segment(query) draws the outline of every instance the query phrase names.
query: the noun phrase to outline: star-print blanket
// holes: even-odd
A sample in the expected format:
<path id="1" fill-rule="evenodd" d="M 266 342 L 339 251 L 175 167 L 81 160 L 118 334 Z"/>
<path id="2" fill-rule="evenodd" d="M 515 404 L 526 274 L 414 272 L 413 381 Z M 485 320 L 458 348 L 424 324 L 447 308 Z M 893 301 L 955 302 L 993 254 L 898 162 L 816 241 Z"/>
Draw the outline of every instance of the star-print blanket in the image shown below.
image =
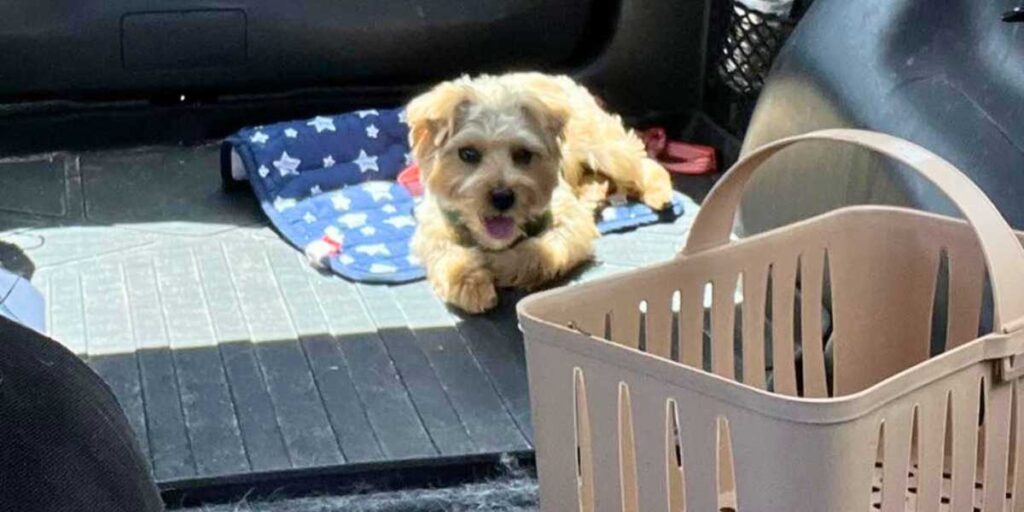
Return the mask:
<path id="1" fill-rule="evenodd" d="M 409 244 L 415 228 L 414 208 L 419 198 L 412 195 L 406 187 L 396 182 L 399 173 L 412 163 L 403 109 L 390 110 L 365 110 L 333 116 L 318 116 L 313 119 L 246 128 L 226 139 L 224 165 L 241 165 L 263 209 L 275 227 L 288 242 L 303 251 L 314 242 L 329 240 L 337 242 L 337 252 L 329 258 L 327 265 L 332 271 L 352 280 L 366 282 L 399 283 L 421 279 L 426 275 L 419 261 L 410 253 Z M 600 215 L 598 226 L 602 233 L 630 228 L 682 215 L 686 198 L 677 193 L 670 212 L 657 213 L 641 203 L 628 203 L 607 207 Z"/>

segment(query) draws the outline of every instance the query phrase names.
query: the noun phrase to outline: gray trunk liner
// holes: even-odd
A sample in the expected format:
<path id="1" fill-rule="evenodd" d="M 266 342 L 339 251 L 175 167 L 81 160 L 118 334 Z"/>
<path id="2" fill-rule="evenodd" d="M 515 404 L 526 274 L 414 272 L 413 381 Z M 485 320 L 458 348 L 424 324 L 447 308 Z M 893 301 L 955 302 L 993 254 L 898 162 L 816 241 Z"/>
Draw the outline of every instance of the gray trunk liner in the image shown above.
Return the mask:
<path id="1" fill-rule="evenodd" d="M 162 484 L 282 470 L 533 450 L 523 346 L 514 315 L 515 294 L 505 293 L 498 311 L 470 318 L 447 309 L 423 282 L 394 286 L 356 284 L 311 270 L 298 251 L 284 243 L 266 223 L 251 195 L 221 192 L 217 147 L 209 146 L 49 155 L 0 163 L 0 264 L 30 278 L 46 297 L 49 334 L 87 361 L 112 387 L 150 459 L 156 479 Z M 599 241 L 598 262 L 573 278 L 583 280 L 669 258 L 679 248 L 693 211 L 678 221 L 607 236 Z"/>

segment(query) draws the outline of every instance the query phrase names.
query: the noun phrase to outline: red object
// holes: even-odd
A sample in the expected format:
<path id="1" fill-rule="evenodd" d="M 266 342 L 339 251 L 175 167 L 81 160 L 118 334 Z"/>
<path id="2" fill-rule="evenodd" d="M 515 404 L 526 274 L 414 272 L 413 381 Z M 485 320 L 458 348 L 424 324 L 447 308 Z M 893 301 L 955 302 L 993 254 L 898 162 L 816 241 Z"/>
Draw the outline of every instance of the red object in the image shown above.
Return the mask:
<path id="1" fill-rule="evenodd" d="M 397 178 L 397 182 L 407 189 L 410 194 L 414 196 L 421 196 L 423 193 L 423 187 L 420 178 L 420 172 L 419 168 L 415 163 L 400 172 Z"/>
<path id="2" fill-rule="evenodd" d="M 331 255 L 335 255 L 341 253 L 342 249 L 342 242 L 335 240 L 330 236 L 324 235 L 321 240 L 331 247 L 332 249 Z"/>
<path id="3" fill-rule="evenodd" d="M 670 172 L 683 174 L 694 175 L 712 173 L 717 170 L 717 163 L 715 149 L 711 147 L 669 140 L 664 129 L 659 127 L 655 127 L 637 133 L 644 143 L 649 156 L 657 160 Z"/>

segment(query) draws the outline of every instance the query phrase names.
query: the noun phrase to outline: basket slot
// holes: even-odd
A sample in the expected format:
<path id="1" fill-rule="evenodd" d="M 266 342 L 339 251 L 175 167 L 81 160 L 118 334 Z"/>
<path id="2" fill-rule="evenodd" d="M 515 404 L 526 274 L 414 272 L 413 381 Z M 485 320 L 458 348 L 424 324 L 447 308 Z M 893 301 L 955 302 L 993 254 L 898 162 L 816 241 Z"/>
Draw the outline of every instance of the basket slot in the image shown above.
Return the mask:
<path id="1" fill-rule="evenodd" d="M 872 460 L 870 484 L 870 498 L 869 502 L 872 510 L 877 510 L 881 509 L 883 477 L 882 471 L 884 470 L 883 464 L 884 456 L 884 430 L 885 424 L 883 419 L 878 425 L 872 440 L 872 452 L 874 456 Z"/>
<path id="2" fill-rule="evenodd" d="M 711 359 L 713 372 L 721 376 L 731 379 L 735 378 L 735 366 L 734 361 L 735 343 L 734 339 L 735 325 L 735 294 L 740 277 L 735 274 L 727 274 L 712 281 L 711 330 Z"/>
<path id="3" fill-rule="evenodd" d="M 947 325 L 946 350 L 952 349 L 977 338 L 979 334 L 979 325 L 986 269 L 982 256 L 975 244 L 957 244 L 945 248 L 948 260 L 949 283 L 948 281 L 949 298 L 947 305 Z"/>
<path id="4" fill-rule="evenodd" d="M 794 322 L 793 315 L 795 300 L 796 258 L 781 258 L 771 265 L 772 343 L 772 361 L 774 392 L 781 394 L 793 396 L 797 395 L 794 346 Z"/>
<path id="5" fill-rule="evenodd" d="M 584 376 L 581 368 L 575 368 L 573 392 L 574 398 L 574 420 L 576 455 L 577 498 L 580 512 L 590 512 L 594 510 L 593 476 L 594 472 L 589 411 L 587 403 L 587 394 Z"/>
<path id="6" fill-rule="evenodd" d="M 612 310 L 609 315 L 611 331 L 611 337 L 607 339 L 631 348 L 639 348 L 641 317 L 640 303 L 629 301 L 623 305 Z"/>
<path id="7" fill-rule="evenodd" d="M 665 442 L 666 449 L 665 453 L 667 477 L 669 512 L 682 512 L 686 510 L 684 459 L 685 455 L 680 435 L 679 413 L 677 403 L 670 398 L 667 402 Z"/>
<path id="8" fill-rule="evenodd" d="M 983 492 L 985 512 L 1003 512 L 1007 487 L 1010 450 L 1010 435 L 1013 393 L 1011 383 L 992 385 L 986 378 L 983 382 L 987 399 L 985 403 L 984 438 L 984 468 L 983 472 L 984 484 Z"/>
<path id="9" fill-rule="evenodd" d="M 1013 400 L 1011 453 L 1013 453 L 1010 466 L 1010 471 L 1012 487 L 1010 488 L 1011 498 L 1011 509 L 1015 512 L 1024 509 L 1024 499 L 1022 495 L 1024 491 L 1024 378 L 1013 383 Z"/>
<path id="10" fill-rule="evenodd" d="M 827 326 L 823 326 L 821 334 L 823 343 L 823 360 L 828 396 L 834 396 L 835 385 L 834 356 L 834 317 L 832 312 L 833 304 L 830 260 L 828 250 L 824 253 L 823 268 L 823 278 L 821 290 L 821 314 L 824 323 L 827 319 Z"/>
<path id="11" fill-rule="evenodd" d="M 949 316 L 950 289 L 949 260 L 947 251 L 944 247 L 940 252 L 939 263 L 935 277 L 935 283 L 931 316 L 929 357 L 935 357 L 947 351 L 950 343 L 949 327 L 953 320 Z"/>
<path id="12" fill-rule="evenodd" d="M 696 368 L 703 368 L 703 347 L 704 306 L 703 302 L 705 282 L 697 277 L 692 277 L 684 282 L 680 292 L 681 297 L 679 326 L 680 342 L 680 363 Z"/>
<path id="13" fill-rule="evenodd" d="M 673 476 L 671 470 L 664 465 L 667 453 L 666 437 L 667 428 L 665 419 L 668 406 L 663 387 L 649 386 L 647 382 L 633 382 L 628 389 L 633 421 L 636 468 L 636 476 L 639 511 L 666 512 L 670 510 L 682 510 L 669 508 L 669 481 Z"/>
<path id="14" fill-rule="evenodd" d="M 647 304 L 644 329 L 645 333 L 646 351 L 655 355 L 666 358 L 671 358 L 671 338 L 674 313 L 672 307 L 672 296 L 664 294 L 653 294 L 647 300 Z"/>
<path id="15" fill-rule="evenodd" d="M 918 406 L 917 416 L 918 428 L 917 434 L 918 448 L 916 479 L 918 512 L 938 512 L 940 508 L 940 499 L 942 494 L 944 462 L 949 454 L 945 453 L 949 405 L 952 398 L 950 393 L 943 394 L 933 393 L 925 396 Z"/>
<path id="16" fill-rule="evenodd" d="M 974 505 L 978 452 L 978 438 L 979 398 L 981 382 L 977 380 L 973 385 L 961 385 L 953 389 L 951 406 L 952 428 L 952 454 L 951 475 L 952 479 L 951 498 L 951 510 L 956 511 L 971 511 Z"/>
<path id="17" fill-rule="evenodd" d="M 585 470 L 593 467 L 590 456 L 589 421 L 586 405 L 587 392 L 583 372 L 566 352 L 544 344 L 533 344 L 527 351 L 530 367 L 529 378 L 532 387 L 543 386 L 546 392 L 530 396 L 535 430 L 534 438 L 537 454 L 538 477 L 546 483 L 540 490 L 540 500 L 546 510 L 591 512 L 594 508 L 580 508 L 580 474 L 582 469 L 584 478 L 593 473 Z M 551 416 L 557 417 L 559 421 L 550 421 Z M 584 490 L 593 488 L 592 482 Z M 535 364 L 541 360 L 548 364 Z"/>
<path id="18" fill-rule="evenodd" d="M 911 438 L 907 492 L 908 507 L 916 512 L 917 508 L 916 502 L 919 482 L 919 465 L 921 449 L 921 406 L 915 403 L 913 410 L 911 429 Z M 909 503 L 913 503 L 912 507 Z"/>
<path id="19" fill-rule="evenodd" d="M 717 423 L 715 419 L 704 414 L 688 414 L 687 411 L 699 410 L 700 402 L 689 404 L 684 401 L 677 401 L 680 412 L 682 446 L 684 450 L 685 491 L 687 511 L 711 511 L 718 510 L 717 471 L 709 470 L 709 461 L 717 461 Z"/>
<path id="20" fill-rule="evenodd" d="M 743 271 L 743 282 L 742 333 L 743 382 L 750 385 L 765 390 L 765 309 L 768 274 L 768 266 L 759 266 Z"/>
<path id="21" fill-rule="evenodd" d="M 681 359 L 681 294 L 680 290 L 675 290 L 672 295 L 672 301 L 671 305 L 672 309 L 671 343 L 669 359 L 679 362 Z"/>
<path id="22" fill-rule="evenodd" d="M 824 261 L 827 254 L 823 247 L 807 251 L 800 256 L 799 269 L 801 288 L 801 334 L 803 385 L 803 396 L 817 398 L 828 397 L 822 337 L 822 294 L 824 274 Z"/>

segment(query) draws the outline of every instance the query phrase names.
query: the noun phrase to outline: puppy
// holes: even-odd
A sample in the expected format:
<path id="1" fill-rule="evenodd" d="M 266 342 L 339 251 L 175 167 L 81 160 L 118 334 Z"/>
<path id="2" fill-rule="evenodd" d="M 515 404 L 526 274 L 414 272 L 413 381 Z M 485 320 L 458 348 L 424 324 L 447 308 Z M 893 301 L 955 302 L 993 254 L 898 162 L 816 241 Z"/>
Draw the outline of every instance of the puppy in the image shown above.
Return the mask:
<path id="1" fill-rule="evenodd" d="M 562 178 L 560 141 L 570 113 L 561 104 L 545 100 L 524 84 L 495 77 L 482 77 L 443 83 L 411 102 L 406 110 L 412 148 L 421 172 L 426 197 L 417 210 L 417 229 L 412 242 L 413 253 L 423 262 L 429 282 L 442 299 L 470 313 L 487 311 L 497 304 L 496 287 L 534 288 L 563 275 L 591 257 L 598 233 L 592 211 L 582 204 Z"/>

